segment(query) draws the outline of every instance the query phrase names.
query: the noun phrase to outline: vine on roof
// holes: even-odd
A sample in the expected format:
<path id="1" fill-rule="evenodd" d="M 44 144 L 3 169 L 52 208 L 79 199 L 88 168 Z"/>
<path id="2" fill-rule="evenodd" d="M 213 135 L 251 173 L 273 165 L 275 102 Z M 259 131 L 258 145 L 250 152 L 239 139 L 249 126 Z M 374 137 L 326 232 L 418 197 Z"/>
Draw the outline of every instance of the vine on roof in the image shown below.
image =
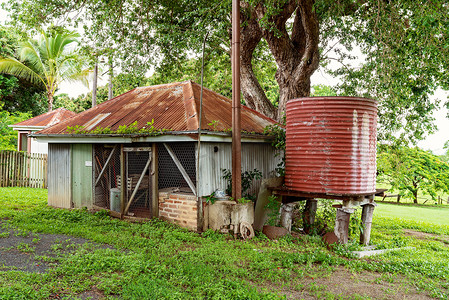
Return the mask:
<path id="1" fill-rule="evenodd" d="M 72 134 L 90 134 L 94 135 L 119 134 L 123 135 L 124 134 L 139 134 L 152 136 L 156 136 L 161 134 L 167 130 L 163 129 L 158 129 L 154 127 L 154 118 L 151 122 L 147 122 L 146 126 L 145 126 L 140 129 L 137 126 L 137 121 L 136 121 L 129 125 L 122 125 L 116 130 L 112 130 L 111 128 L 107 127 L 104 128 L 100 126 L 97 127 L 93 130 L 88 130 L 83 127 L 79 125 L 73 126 L 68 126 L 65 133 Z"/>

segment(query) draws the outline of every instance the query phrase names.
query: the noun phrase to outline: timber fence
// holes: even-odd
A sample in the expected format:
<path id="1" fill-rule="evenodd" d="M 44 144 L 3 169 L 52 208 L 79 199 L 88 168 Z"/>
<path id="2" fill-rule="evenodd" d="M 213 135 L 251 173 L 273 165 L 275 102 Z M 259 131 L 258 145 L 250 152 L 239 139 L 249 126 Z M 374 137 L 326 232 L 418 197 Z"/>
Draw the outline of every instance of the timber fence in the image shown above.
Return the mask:
<path id="1" fill-rule="evenodd" d="M 14 151 L 2 150 L 0 153 L 0 187 L 22 187 L 43 188 L 47 188 L 47 154 L 30 153 Z"/>

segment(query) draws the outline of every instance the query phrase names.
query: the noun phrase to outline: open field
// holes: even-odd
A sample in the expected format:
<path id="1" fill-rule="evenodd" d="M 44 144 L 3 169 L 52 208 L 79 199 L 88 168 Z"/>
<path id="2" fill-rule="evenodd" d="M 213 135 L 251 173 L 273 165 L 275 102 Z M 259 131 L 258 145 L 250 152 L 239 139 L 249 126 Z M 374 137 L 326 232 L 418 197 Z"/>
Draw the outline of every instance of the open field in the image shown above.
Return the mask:
<path id="1" fill-rule="evenodd" d="M 375 210 L 375 216 L 379 216 L 389 218 L 397 218 L 407 220 L 421 222 L 437 225 L 444 225 L 449 226 L 449 206 L 432 206 L 430 205 L 422 206 L 398 205 L 379 203 Z"/>
<path id="2" fill-rule="evenodd" d="M 360 248 L 355 243 L 329 250 L 317 236 L 296 235 L 271 242 L 259 233 L 252 241 L 242 241 L 212 232 L 197 234 L 157 220 L 139 224 L 112 219 L 103 212 L 91 213 L 85 210 L 62 210 L 45 207 L 46 191 L 15 188 L 0 188 L 0 299 L 231 299 L 447 299 L 449 295 L 449 225 L 391 218 L 384 215 L 375 215 L 372 242 L 380 248 L 411 246 L 415 250 L 403 250 L 365 259 L 353 259 L 349 250 Z M 394 212 L 394 207 L 381 206 L 378 211 L 390 209 Z M 433 212 L 423 208 L 422 214 Z"/>

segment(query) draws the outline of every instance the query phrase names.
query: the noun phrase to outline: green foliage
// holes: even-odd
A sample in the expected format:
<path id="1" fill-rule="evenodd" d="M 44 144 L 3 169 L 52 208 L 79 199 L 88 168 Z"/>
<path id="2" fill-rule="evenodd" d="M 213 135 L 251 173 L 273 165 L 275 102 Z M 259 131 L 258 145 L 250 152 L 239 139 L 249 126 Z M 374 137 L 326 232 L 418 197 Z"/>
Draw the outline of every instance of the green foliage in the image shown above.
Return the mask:
<path id="1" fill-rule="evenodd" d="M 68 126 L 66 130 L 67 133 L 72 134 L 86 134 L 87 132 L 84 128 L 84 127 L 80 125 L 77 125 L 73 126 Z"/>
<path id="2" fill-rule="evenodd" d="M 137 127 L 137 121 L 134 122 L 128 125 L 120 125 L 118 129 L 117 130 L 117 134 L 131 134 L 136 133 L 140 130 Z"/>
<path id="3" fill-rule="evenodd" d="M 311 96 L 315 97 L 326 96 L 337 96 L 337 94 L 335 90 L 331 87 L 326 85 L 319 84 L 321 85 L 316 85 L 312 86 L 313 92 L 312 90 Z"/>
<path id="4" fill-rule="evenodd" d="M 319 37 L 306 35 L 302 40 L 320 39 L 320 63 L 322 68 L 329 68 L 333 74 L 341 79 L 341 83 L 336 89 L 338 94 L 371 97 L 379 100 L 380 122 L 379 139 L 386 140 L 416 141 L 435 129 L 432 123 L 432 111 L 439 106 L 442 99 L 434 102 L 429 99 L 437 87 L 449 88 L 448 75 L 448 7 L 445 1 L 426 1 L 418 5 L 411 1 L 340 1 L 320 0 L 314 2 L 307 14 L 316 14 L 314 21 L 319 24 Z M 199 82 L 201 45 L 207 31 L 205 78 L 206 86 L 229 97 L 231 83 L 229 54 L 230 46 L 230 21 L 231 1 L 197 1 L 194 6 L 188 1 L 162 1 L 137 3 L 130 1 L 106 3 L 90 0 L 73 3 L 69 1 L 9 0 L 4 7 L 11 12 L 14 24 L 18 27 L 38 28 L 51 23 L 60 23 L 77 26 L 82 23 L 87 37 L 95 52 L 113 54 L 114 58 L 124 71 L 135 74 L 145 74 L 150 67 L 156 68 L 150 84 L 164 83 L 181 80 L 192 79 Z M 294 12 L 286 14 L 292 18 L 284 16 L 286 1 L 255 1 L 251 0 L 242 5 L 242 15 L 243 27 L 254 12 L 254 7 L 258 6 L 264 13 L 256 19 L 260 29 L 279 38 L 287 35 L 292 36 L 293 22 L 285 22 L 285 33 L 276 24 L 294 19 Z M 252 54 L 251 66 L 265 95 L 275 104 L 279 100 L 279 90 L 275 76 L 277 69 L 273 56 L 274 51 L 267 46 L 266 38 L 258 36 L 259 30 L 254 30 L 251 36 L 258 43 Z M 308 85 L 311 74 L 305 74 L 301 84 Z M 333 91 L 318 90 L 318 94 L 334 94 Z M 339 67 L 329 66 L 330 61 L 338 61 Z M 292 79 L 296 69 L 292 66 Z M 77 18 L 66 18 L 74 14 Z M 301 11 L 296 7 L 291 11 Z"/>
<path id="5" fill-rule="evenodd" d="M 242 194 L 243 198 L 249 199 L 253 201 L 255 201 L 255 195 L 249 193 L 254 180 L 258 180 L 262 179 L 262 174 L 259 170 L 255 169 L 251 171 L 246 171 L 241 173 Z M 222 169 L 222 178 L 226 180 L 228 184 L 225 191 L 228 195 L 232 195 L 232 173 L 230 170 L 226 169 Z"/>
<path id="6" fill-rule="evenodd" d="M 17 213 L 25 209 L 30 210 L 37 208 L 41 208 L 45 207 L 47 198 L 47 190 L 43 189 L 21 188 L 12 187 L 10 188 L 0 188 L 0 206 L 2 207 L 0 213 L 0 219 L 13 216 Z"/>
<path id="7" fill-rule="evenodd" d="M 11 75 L 0 74 L 0 106 L 3 105 L 3 109 L 10 113 L 27 112 L 32 112 L 32 115 L 35 116 L 45 112 L 45 88 L 30 83 L 24 80 Z M 25 33 L 19 32 L 16 28 L 10 27 L 5 27 L 0 24 L 0 58 L 17 55 L 15 49 L 20 40 L 26 37 Z"/>
<path id="8" fill-rule="evenodd" d="M 279 214 L 282 203 L 278 197 L 274 195 L 270 195 L 268 198 L 268 201 L 264 208 L 267 212 L 268 220 L 267 218 L 266 224 L 272 226 L 277 226 L 279 222 Z"/>
<path id="9" fill-rule="evenodd" d="M 18 132 L 7 126 L 29 119 L 31 117 L 29 113 L 19 113 L 21 112 L 11 114 L 7 111 L 0 111 L 0 150 L 17 150 L 17 133 Z"/>
<path id="10" fill-rule="evenodd" d="M 89 72 L 88 70 L 83 70 L 83 60 L 78 54 L 76 50 L 72 48 L 73 44 L 77 43 L 79 35 L 74 32 L 65 31 L 62 33 L 47 34 L 42 32 L 38 41 L 32 40 L 18 43 L 17 52 L 17 57 L 10 56 L 0 59 L 0 73 L 13 75 L 28 81 L 32 84 L 45 87 L 47 98 L 48 96 L 48 110 L 52 111 L 53 99 L 54 95 L 61 82 L 78 80 L 87 83 L 86 78 Z"/>
<path id="11" fill-rule="evenodd" d="M 339 68 L 331 73 L 342 80 L 337 88 L 338 94 L 369 97 L 379 100 L 379 122 L 382 126 L 379 131 L 379 140 L 413 142 L 423 138 L 425 134 L 434 131 L 432 112 L 439 106 L 442 99 L 434 101 L 430 99 L 437 87 L 448 88 L 448 58 L 449 50 L 447 37 L 448 31 L 448 20 L 444 17 L 449 12 L 446 1 L 427 1 L 419 5 L 412 1 L 366 1 L 359 7 L 355 7 L 348 2 L 344 4 L 330 4 L 326 1 L 319 1 L 318 10 L 324 15 L 321 38 L 328 42 L 324 45 L 328 50 L 322 59 L 326 60 L 326 56 L 341 63 Z M 332 52 L 335 37 L 341 40 Z M 362 52 L 360 56 L 353 55 L 359 51 Z M 343 17 L 335 17 L 341 13 Z M 356 62 L 361 59 L 363 63 Z"/>
<path id="12" fill-rule="evenodd" d="M 29 256 L 52 263 L 46 273 L 35 273 L 1 268 L 0 298 L 17 299 L 23 298 L 44 299 L 57 297 L 74 299 L 93 291 L 103 294 L 105 298 L 134 299 L 138 298 L 223 299 L 276 299 L 283 298 L 279 291 L 286 288 L 295 293 L 308 293 L 312 295 L 321 290 L 321 286 L 300 284 L 305 281 L 319 282 L 335 275 L 360 273 L 376 279 L 375 283 L 404 288 L 406 295 L 447 298 L 447 279 L 449 275 L 449 248 L 440 240 L 419 239 L 403 236 L 405 228 L 428 232 L 428 223 L 391 219 L 375 213 L 372 236 L 373 243 L 381 247 L 412 246 L 415 250 L 405 250 L 363 259 L 353 259 L 350 251 L 359 249 L 355 243 L 336 247 L 330 252 L 320 237 L 308 236 L 290 237 L 274 241 L 261 237 L 245 242 L 209 230 L 200 235 L 159 220 L 137 224 L 111 218 L 102 212 L 92 214 L 85 210 L 65 210 L 46 207 L 46 190 L 21 188 L 0 188 L 0 216 L 3 220 L 0 229 L 14 230 L 22 235 L 30 233 L 37 240 L 44 234 L 62 234 L 89 239 L 87 244 L 68 248 L 62 240 L 50 246 L 55 256 L 37 256 L 31 251 L 27 252 Z M 434 224 L 430 231 L 445 235 L 440 238 L 448 238 L 449 226 Z M 332 299 L 345 298 L 340 294 L 329 293 L 326 297 Z M 423 208 L 421 214 L 433 215 Z M 29 250 L 38 245 L 29 243 Z M 20 248 L 26 250 L 27 246 L 21 243 Z M 352 281 L 349 275 L 346 280 Z"/>
<path id="13" fill-rule="evenodd" d="M 214 204 L 217 199 L 215 196 L 215 192 L 212 193 L 212 194 L 206 197 L 206 203 Z"/>
<path id="14" fill-rule="evenodd" d="M 154 126 L 154 118 L 152 121 L 147 123 L 146 125 L 139 129 L 136 121 L 128 125 L 120 125 L 118 129 L 114 131 L 108 127 L 104 128 L 99 126 L 92 130 L 87 130 L 82 126 L 78 125 L 72 126 L 68 126 L 65 133 L 72 134 L 118 134 L 122 135 L 127 134 L 137 134 L 151 136 L 156 136 L 161 134 L 167 130 L 161 129 L 156 129 Z"/>
<path id="15" fill-rule="evenodd" d="M 389 183 L 394 190 L 398 190 L 401 196 L 407 197 L 413 199 L 416 204 L 419 191 L 431 196 L 435 202 L 438 197 L 438 192 L 449 192 L 449 164 L 441 160 L 436 156 L 426 151 L 416 148 L 401 147 L 397 148 L 383 147 L 383 149 L 378 155 L 377 163 L 378 165 L 378 173 L 381 179 Z"/>
<path id="16" fill-rule="evenodd" d="M 76 113 L 79 113 L 91 107 L 91 99 L 87 99 L 86 95 L 81 95 L 75 98 L 70 97 L 69 95 L 64 93 L 65 94 L 61 94 L 55 95 L 53 104 L 53 108 L 55 109 L 59 108 L 63 108 L 67 109 Z"/>
<path id="17" fill-rule="evenodd" d="M 271 145 L 276 149 L 280 151 L 276 153 L 276 156 L 281 156 L 281 162 L 277 166 L 276 170 L 280 177 L 285 175 L 285 162 L 286 132 L 285 128 L 286 122 L 286 116 L 284 115 L 282 119 L 282 124 L 270 125 L 263 129 L 265 134 L 273 138 Z"/>

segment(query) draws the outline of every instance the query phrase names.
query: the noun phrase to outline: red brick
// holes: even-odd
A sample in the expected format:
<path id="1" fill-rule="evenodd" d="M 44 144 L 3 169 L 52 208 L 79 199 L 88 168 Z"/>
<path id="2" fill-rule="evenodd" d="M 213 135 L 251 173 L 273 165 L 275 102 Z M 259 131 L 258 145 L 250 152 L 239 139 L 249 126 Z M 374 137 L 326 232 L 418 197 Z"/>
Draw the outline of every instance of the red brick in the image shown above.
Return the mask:
<path id="1" fill-rule="evenodd" d="M 169 204 L 168 207 L 171 208 L 176 208 L 174 209 L 178 208 L 178 205 L 174 204 Z"/>

